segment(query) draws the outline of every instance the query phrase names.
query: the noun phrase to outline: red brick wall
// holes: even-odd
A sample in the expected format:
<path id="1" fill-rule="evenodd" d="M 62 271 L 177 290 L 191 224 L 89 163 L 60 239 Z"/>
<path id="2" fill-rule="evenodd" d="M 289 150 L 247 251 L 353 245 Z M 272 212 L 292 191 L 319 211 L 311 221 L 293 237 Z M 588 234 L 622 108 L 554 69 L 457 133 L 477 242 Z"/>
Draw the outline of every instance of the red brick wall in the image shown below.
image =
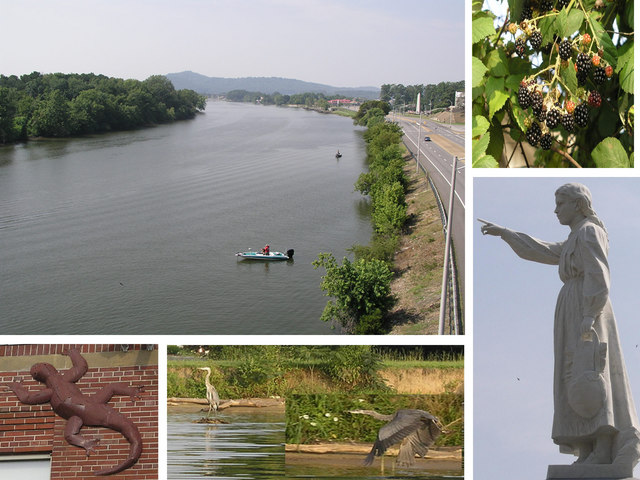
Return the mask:
<path id="1" fill-rule="evenodd" d="M 0 387 L 0 455 L 26 453 L 51 453 L 51 480 L 96 478 L 92 472 L 110 468 L 123 462 L 128 457 L 130 445 L 120 433 L 101 427 L 83 427 L 79 434 L 90 438 L 100 437 L 100 443 L 92 455 L 87 457 L 84 449 L 69 445 L 64 438 L 64 431 L 67 421 L 53 413 L 49 404 L 37 405 L 25 405 L 20 403 L 15 394 L 5 387 Z M 108 404 L 132 421 L 139 429 L 143 443 L 142 455 L 134 466 L 109 478 L 133 479 L 158 479 L 158 365 L 139 365 L 108 367 L 94 367 L 89 356 L 89 370 L 76 384 L 85 395 L 92 395 L 108 383 L 125 382 L 133 386 L 145 386 L 141 398 L 132 403 L 129 397 L 114 396 Z M 2 357 L 61 354 L 66 348 L 75 347 L 83 354 L 121 351 L 120 345 L 15 345 L 0 347 L 0 383 L 22 379 L 28 391 L 40 391 L 44 385 L 32 379 L 28 371 L 4 371 Z M 142 345 L 129 345 L 130 351 L 143 350 Z"/>

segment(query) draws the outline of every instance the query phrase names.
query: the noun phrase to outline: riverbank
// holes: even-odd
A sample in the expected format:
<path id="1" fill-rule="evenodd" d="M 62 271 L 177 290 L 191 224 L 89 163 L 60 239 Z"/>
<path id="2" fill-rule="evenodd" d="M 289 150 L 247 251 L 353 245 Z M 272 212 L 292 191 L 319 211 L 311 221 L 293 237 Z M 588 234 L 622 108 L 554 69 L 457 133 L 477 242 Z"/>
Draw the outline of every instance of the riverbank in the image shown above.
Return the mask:
<path id="1" fill-rule="evenodd" d="M 406 198 L 409 219 L 401 236 L 398 250 L 394 258 L 394 277 L 391 284 L 392 293 L 399 299 L 389 314 L 393 326 L 391 334 L 437 334 L 438 328 L 442 276 L 443 256 L 445 241 L 442 224 L 435 197 L 429 186 L 426 176 L 422 171 L 416 172 L 415 162 L 410 155 L 406 153 L 404 170 L 409 182 Z"/>

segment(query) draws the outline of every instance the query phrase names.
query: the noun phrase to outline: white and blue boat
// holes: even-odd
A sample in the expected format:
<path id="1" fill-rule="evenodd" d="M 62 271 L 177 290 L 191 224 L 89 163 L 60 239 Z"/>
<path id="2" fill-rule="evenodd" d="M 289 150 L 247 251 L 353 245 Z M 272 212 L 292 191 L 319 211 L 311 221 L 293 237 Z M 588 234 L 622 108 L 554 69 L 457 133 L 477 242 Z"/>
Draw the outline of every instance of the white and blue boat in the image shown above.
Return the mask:
<path id="1" fill-rule="evenodd" d="M 290 249 L 285 253 L 272 251 L 267 254 L 256 251 L 238 252 L 235 254 L 236 256 L 246 260 L 261 260 L 265 261 L 286 260 L 293 260 L 294 250 Z"/>

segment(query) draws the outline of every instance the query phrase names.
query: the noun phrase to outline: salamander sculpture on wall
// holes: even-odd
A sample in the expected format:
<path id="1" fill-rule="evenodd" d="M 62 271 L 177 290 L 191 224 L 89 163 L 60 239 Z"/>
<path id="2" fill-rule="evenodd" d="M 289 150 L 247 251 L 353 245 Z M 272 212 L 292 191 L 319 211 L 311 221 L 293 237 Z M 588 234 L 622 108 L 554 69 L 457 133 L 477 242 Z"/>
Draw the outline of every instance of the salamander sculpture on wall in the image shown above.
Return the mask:
<path id="1" fill-rule="evenodd" d="M 140 457 L 142 450 L 142 439 L 137 427 L 126 417 L 107 404 L 114 395 L 129 395 L 132 401 L 139 397 L 144 387 L 132 387 L 124 383 L 114 383 L 107 385 L 93 395 L 84 395 L 75 384 L 88 371 L 88 364 L 76 349 L 71 349 L 62 353 L 71 357 L 73 368 L 60 372 L 49 363 L 37 363 L 32 366 L 30 372 L 34 379 L 45 384 L 47 388 L 37 392 L 30 392 L 19 382 L 11 382 L 4 385 L 14 392 L 22 403 L 33 405 L 37 404 L 50 403 L 54 412 L 68 421 L 65 430 L 65 439 L 69 444 L 84 448 L 88 457 L 93 452 L 100 439 L 96 438 L 88 439 L 78 433 L 83 426 L 104 427 L 121 433 L 131 445 L 128 457 L 124 462 L 114 467 L 96 472 L 95 475 L 111 475 L 122 471 L 134 465 Z"/>

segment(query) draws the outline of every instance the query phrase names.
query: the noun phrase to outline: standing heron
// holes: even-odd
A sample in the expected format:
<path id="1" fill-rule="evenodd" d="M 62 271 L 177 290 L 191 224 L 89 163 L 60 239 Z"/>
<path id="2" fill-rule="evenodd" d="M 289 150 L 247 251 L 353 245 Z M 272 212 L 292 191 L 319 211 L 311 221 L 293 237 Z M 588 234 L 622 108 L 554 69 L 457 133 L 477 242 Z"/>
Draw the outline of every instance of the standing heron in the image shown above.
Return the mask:
<path id="1" fill-rule="evenodd" d="M 203 370 L 207 372 L 205 380 L 206 390 L 206 397 L 209 405 L 209 409 L 207 417 L 210 415 L 212 410 L 217 411 L 220 403 L 220 399 L 218 394 L 215 388 L 209 381 L 211 373 L 211 369 L 208 367 L 198 367 L 199 370 Z"/>
<path id="2" fill-rule="evenodd" d="M 415 463 L 415 453 L 424 458 L 429 448 L 436 440 L 444 430 L 438 419 L 426 411 L 415 409 L 400 409 L 395 414 L 384 415 L 372 410 L 353 410 L 348 413 L 369 415 L 379 420 L 388 422 L 378 430 L 377 438 L 363 465 L 372 465 L 375 456 L 383 456 L 385 451 L 392 445 L 400 442 L 399 453 L 396 460 L 397 467 L 409 467 Z M 381 463 L 381 470 L 384 471 L 384 459 Z"/>

